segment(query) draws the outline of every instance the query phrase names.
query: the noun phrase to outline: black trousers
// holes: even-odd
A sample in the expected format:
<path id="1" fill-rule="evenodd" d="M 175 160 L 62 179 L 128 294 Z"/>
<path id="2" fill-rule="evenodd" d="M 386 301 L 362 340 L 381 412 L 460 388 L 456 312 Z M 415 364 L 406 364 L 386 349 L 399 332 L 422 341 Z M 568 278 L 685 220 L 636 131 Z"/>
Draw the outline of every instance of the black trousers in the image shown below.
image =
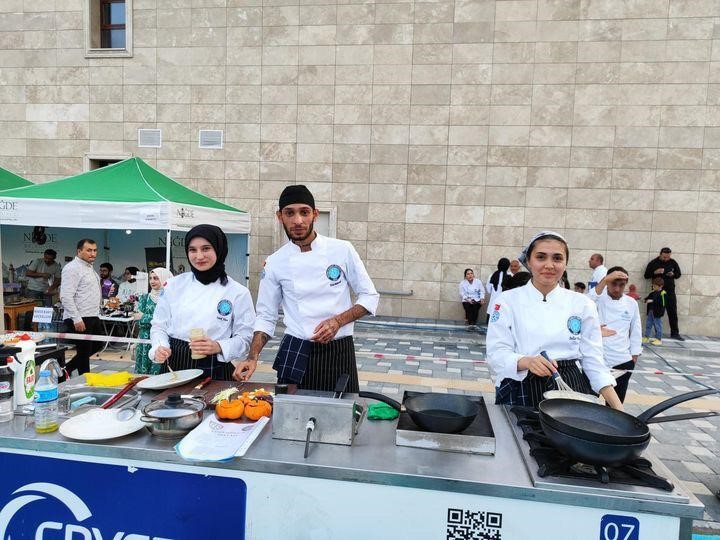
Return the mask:
<path id="1" fill-rule="evenodd" d="M 627 370 L 627 373 L 616 379 L 616 385 L 615 390 L 621 402 L 624 402 L 630 379 L 633 371 L 635 367 L 635 363 L 631 360 L 613 367 L 614 369 L 623 370 Z"/>
<path id="2" fill-rule="evenodd" d="M 90 371 L 90 357 L 103 348 L 103 341 L 96 341 L 72 340 L 76 347 L 76 355 L 65 365 L 68 374 L 72 374 L 73 369 L 77 369 L 79 376 Z M 69 333 L 77 333 L 93 335 L 103 335 L 103 328 L 99 317 L 83 317 L 82 319 L 86 328 L 84 332 L 80 332 L 76 331 L 72 319 L 64 319 L 65 331 Z"/>
<path id="3" fill-rule="evenodd" d="M 465 313 L 468 324 L 473 325 L 477 323 L 478 316 L 481 305 L 480 303 L 463 302 L 462 304 L 465 311 Z"/>
<path id="4" fill-rule="evenodd" d="M 677 312 L 677 299 L 674 291 L 666 291 L 666 300 L 667 304 L 666 307 L 666 311 L 668 316 L 671 336 L 679 335 L 678 319 Z"/>

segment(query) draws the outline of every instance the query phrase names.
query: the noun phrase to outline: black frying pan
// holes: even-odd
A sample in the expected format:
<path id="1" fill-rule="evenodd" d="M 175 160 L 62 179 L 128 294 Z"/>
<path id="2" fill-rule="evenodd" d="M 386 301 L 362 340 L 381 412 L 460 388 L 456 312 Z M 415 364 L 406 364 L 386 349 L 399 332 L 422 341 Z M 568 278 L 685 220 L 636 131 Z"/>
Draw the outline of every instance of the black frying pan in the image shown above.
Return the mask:
<path id="1" fill-rule="evenodd" d="M 638 458 L 650 443 L 650 437 L 643 441 L 629 444 L 616 444 L 591 441 L 575 437 L 555 429 L 551 426 L 543 423 L 543 430 L 550 443 L 562 453 L 580 462 L 592 465 L 609 466 L 618 466 L 631 463 Z"/>
<path id="2" fill-rule="evenodd" d="M 704 389 L 675 396 L 660 403 L 643 412 L 637 417 L 602 405 L 569 399 L 556 399 L 544 400 L 539 404 L 540 418 L 544 430 L 547 426 L 552 429 L 580 439 L 599 443 L 626 444 L 641 443 L 650 439 L 649 423 L 655 423 L 713 416 L 717 416 L 718 412 L 702 413 L 692 413 L 655 418 L 656 415 L 680 403 L 719 392 L 714 389 Z"/>
<path id="3" fill-rule="evenodd" d="M 475 419 L 479 411 L 479 404 L 462 395 L 435 393 L 426 393 L 410 397 L 405 400 L 404 407 L 415 424 L 422 429 L 429 431 L 443 433 L 457 433 L 466 429 Z M 399 411 L 402 410 L 403 405 L 393 399 L 378 393 L 361 391 L 358 396 L 384 402 Z"/>

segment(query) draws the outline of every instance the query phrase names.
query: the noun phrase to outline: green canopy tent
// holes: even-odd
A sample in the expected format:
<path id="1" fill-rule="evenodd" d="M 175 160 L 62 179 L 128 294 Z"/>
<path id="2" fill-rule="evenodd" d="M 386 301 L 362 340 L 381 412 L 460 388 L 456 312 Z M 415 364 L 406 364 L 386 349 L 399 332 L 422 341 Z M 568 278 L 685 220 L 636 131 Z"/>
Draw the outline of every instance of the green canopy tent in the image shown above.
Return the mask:
<path id="1" fill-rule="evenodd" d="M 0 191 L 3 191 L 16 188 L 29 186 L 33 185 L 31 182 L 7 170 L 0 167 Z"/>
<path id="2" fill-rule="evenodd" d="M 242 211 L 194 191 L 178 183 L 150 166 L 141 159 L 134 157 L 99 169 L 47 183 L 9 189 L 0 193 L 0 225 L 33 226 L 111 230 L 166 230 L 166 261 L 170 261 L 171 231 L 186 231 L 199 223 L 209 223 L 219 226 L 228 234 L 243 235 L 246 241 L 250 230 L 250 214 Z"/>

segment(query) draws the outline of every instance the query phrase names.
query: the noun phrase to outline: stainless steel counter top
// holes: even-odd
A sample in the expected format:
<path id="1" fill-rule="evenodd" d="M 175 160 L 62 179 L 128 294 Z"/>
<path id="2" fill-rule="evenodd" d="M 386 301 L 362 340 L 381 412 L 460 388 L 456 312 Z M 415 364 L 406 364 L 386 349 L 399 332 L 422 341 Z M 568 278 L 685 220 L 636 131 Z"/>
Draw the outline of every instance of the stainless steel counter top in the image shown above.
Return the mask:
<path id="1" fill-rule="evenodd" d="M 311 477 L 332 480 L 351 481 L 473 494 L 532 501 L 657 514 L 696 519 L 703 517 L 703 505 L 691 494 L 687 504 L 622 497 L 612 494 L 579 494 L 557 486 L 536 489 L 525 466 L 508 420 L 501 406 L 487 405 L 496 438 L 496 452 L 494 456 L 462 454 L 395 446 L 395 421 L 364 421 L 352 447 L 326 444 L 311 444 L 309 458 L 303 459 L 304 443 L 272 439 L 269 424 L 244 457 L 225 463 L 208 463 L 201 466 L 231 470 Z M 30 417 L 16 416 L 12 422 L 0 424 L 0 448 L 48 452 L 62 454 L 181 464 L 191 468 L 197 465 L 182 460 L 173 450 L 176 441 L 164 441 L 153 437 L 144 429 L 132 435 L 104 443 L 83 443 L 66 439 L 58 433 L 36 434 Z M 143 401 L 148 401 L 154 393 L 145 392 Z M 488 395 L 485 402 L 492 403 L 494 398 Z M 677 484 L 678 480 L 672 476 L 671 481 Z"/>

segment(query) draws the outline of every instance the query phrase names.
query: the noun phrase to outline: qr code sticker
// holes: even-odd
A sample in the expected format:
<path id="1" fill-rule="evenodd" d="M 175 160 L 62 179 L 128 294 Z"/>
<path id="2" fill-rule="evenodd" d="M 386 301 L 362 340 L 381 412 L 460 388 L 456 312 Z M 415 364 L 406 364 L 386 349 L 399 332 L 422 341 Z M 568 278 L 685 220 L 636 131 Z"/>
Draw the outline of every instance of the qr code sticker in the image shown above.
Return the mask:
<path id="1" fill-rule="evenodd" d="M 447 516 L 447 531 L 446 540 L 502 540 L 501 530 L 502 528 L 502 514 L 498 513 L 477 511 L 472 511 L 454 508 L 449 508 Z"/>

